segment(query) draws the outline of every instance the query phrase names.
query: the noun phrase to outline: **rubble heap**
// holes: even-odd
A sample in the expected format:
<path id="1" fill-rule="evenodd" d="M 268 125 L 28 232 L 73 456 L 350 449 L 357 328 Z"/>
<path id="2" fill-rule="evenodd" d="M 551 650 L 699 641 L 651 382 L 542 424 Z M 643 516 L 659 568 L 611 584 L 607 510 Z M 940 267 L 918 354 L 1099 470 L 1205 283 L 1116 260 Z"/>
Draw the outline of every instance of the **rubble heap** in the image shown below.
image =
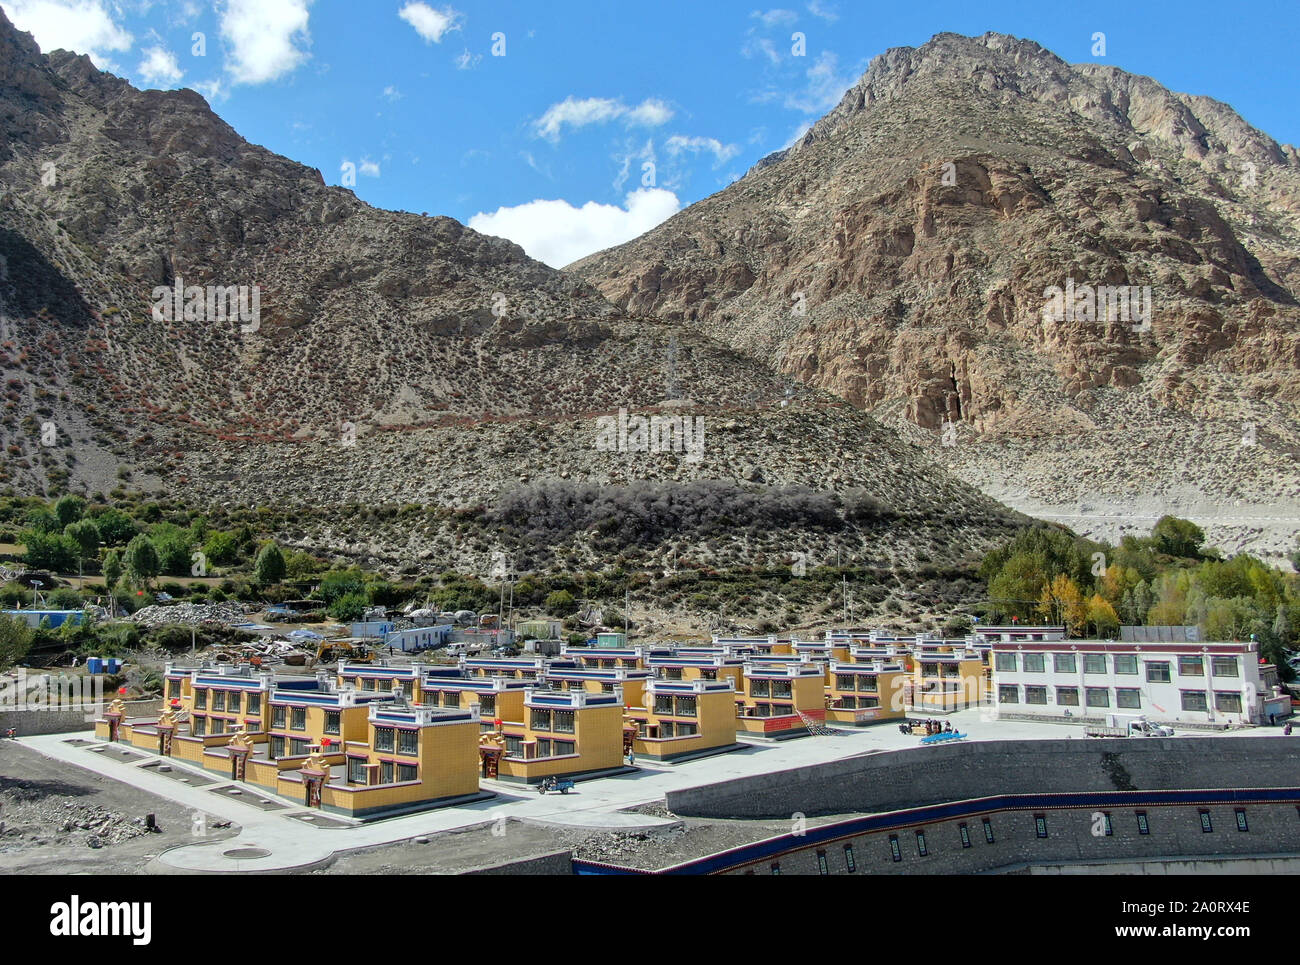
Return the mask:
<path id="1" fill-rule="evenodd" d="M 45 793 L 28 782 L 16 781 L 8 790 L 7 799 L 0 814 L 0 848 L 20 842 L 39 845 L 54 843 L 68 843 L 68 838 L 84 840 L 87 847 L 97 849 L 127 841 L 149 833 L 143 817 L 130 818 L 103 807 L 60 800 Z"/>
<path id="2" fill-rule="evenodd" d="M 180 603 L 165 606 L 159 605 L 146 606 L 133 614 L 127 619 L 141 626 L 151 628 L 172 624 L 198 626 L 213 622 L 234 626 L 248 621 L 242 604 L 232 601 L 206 604 Z"/>

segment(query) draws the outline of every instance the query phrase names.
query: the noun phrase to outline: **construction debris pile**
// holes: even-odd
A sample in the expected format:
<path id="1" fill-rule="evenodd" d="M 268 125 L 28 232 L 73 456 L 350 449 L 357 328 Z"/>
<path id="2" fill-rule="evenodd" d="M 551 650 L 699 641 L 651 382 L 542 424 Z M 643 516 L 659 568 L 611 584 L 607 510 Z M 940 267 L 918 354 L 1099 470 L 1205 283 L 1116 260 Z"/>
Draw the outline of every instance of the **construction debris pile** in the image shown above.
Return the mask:
<path id="1" fill-rule="evenodd" d="M 199 655 L 203 660 L 219 662 L 249 662 L 255 665 L 268 665 L 279 662 L 283 662 L 291 666 L 303 666 L 314 652 L 311 648 L 285 640 L 261 640 L 242 643 L 211 646 L 201 651 Z"/>
<path id="2" fill-rule="evenodd" d="M 149 834 L 144 817 L 131 819 L 103 807 L 64 801 L 47 793 L 34 782 L 18 781 L 7 782 L 4 805 L 0 809 L 0 851 L 21 843 L 39 845 L 67 842 L 69 834 L 83 840 L 88 848 L 98 849 Z"/>
<path id="3" fill-rule="evenodd" d="M 649 860 L 652 865 L 668 845 L 669 839 L 678 838 L 686 834 L 686 829 L 679 824 L 657 830 L 626 832 L 604 832 L 586 837 L 573 845 L 574 858 L 605 863 L 640 866 Z"/>
<path id="4" fill-rule="evenodd" d="M 130 616 L 129 620 L 143 627 L 153 628 L 171 624 L 194 626 L 216 623 L 232 626 L 246 623 L 248 619 L 242 604 L 232 601 L 206 604 L 180 603 L 169 605 L 153 605 L 144 607 Z"/>

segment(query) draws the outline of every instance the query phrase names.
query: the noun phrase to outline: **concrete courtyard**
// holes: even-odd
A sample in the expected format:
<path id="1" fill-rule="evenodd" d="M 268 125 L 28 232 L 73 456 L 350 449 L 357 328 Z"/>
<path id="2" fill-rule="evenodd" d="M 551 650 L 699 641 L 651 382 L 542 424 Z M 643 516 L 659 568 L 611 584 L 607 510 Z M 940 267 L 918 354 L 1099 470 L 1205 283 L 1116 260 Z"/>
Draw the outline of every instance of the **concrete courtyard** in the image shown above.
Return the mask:
<path id="1" fill-rule="evenodd" d="M 637 772 L 581 781 L 571 794 L 541 794 L 518 785 L 482 780 L 481 787 L 498 795 L 491 800 L 365 823 L 306 809 L 300 802 L 283 799 L 250 785 L 241 785 L 239 794 L 231 793 L 232 784 L 219 776 L 168 758 L 171 774 L 158 772 L 156 756 L 138 751 L 125 756 L 119 747 L 85 742 L 86 732 L 20 738 L 20 743 L 48 757 L 130 784 L 189 809 L 194 819 L 194 843 L 171 848 L 154 858 L 150 871 L 189 873 L 304 871 L 327 864 L 333 855 L 491 823 L 506 818 L 531 823 L 627 832 L 672 823 L 669 819 L 625 811 L 629 808 L 662 800 L 666 792 L 757 774 L 810 765 L 868 753 L 881 753 L 919 746 L 921 738 L 900 733 L 895 723 L 860 729 L 842 728 L 827 736 L 811 736 L 774 743 L 746 743 L 742 750 L 674 765 L 639 763 Z M 946 715 L 955 730 L 968 734 L 967 740 L 1035 740 L 1085 736 L 1081 725 L 991 720 L 987 711 L 975 709 Z M 202 829 L 224 820 L 239 825 L 237 836 L 209 841 Z M 1281 728 L 1258 728 L 1232 732 L 1246 739 L 1282 738 Z M 1176 738 L 1194 740 L 1210 732 L 1185 731 Z M 177 776 L 191 772 L 195 783 L 182 783 Z"/>

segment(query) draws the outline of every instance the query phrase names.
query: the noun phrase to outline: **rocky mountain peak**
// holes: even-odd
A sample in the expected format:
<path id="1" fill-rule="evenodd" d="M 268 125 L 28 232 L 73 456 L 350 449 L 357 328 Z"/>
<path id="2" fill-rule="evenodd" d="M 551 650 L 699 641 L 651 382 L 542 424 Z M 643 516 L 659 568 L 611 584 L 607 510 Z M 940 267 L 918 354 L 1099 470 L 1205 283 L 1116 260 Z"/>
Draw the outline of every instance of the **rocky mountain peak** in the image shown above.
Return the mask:
<path id="1" fill-rule="evenodd" d="M 872 59 L 866 72 L 846 93 L 837 107 L 817 122 L 789 153 L 796 153 L 822 138 L 832 137 L 856 116 L 878 105 L 905 97 L 924 97 L 941 113 L 945 99 L 954 106 L 973 95 L 986 102 L 1009 104 L 1021 100 L 1035 101 L 1041 107 L 1076 114 L 1090 123 L 1129 140 L 1151 138 L 1194 160 L 1217 154 L 1280 163 L 1296 162 L 1295 148 L 1282 146 L 1252 127 L 1227 105 L 1207 97 L 1174 93 L 1148 77 L 1132 74 L 1101 61 L 1071 65 L 1036 42 L 990 31 L 977 37 L 942 32 L 920 47 L 894 47 Z"/>
<path id="2" fill-rule="evenodd" d="M 1294 468 L 1300 353 L 1300 158 L 1215 99 L 1170 91 L 1157 82 L 1101 63 L 1071 65 L 1037 44 L 1001 34 L 939 35 L 919 48 L 894 48 L 879 56 L 837 106 L 790 149 L 767 158 L 744 177 L 638 239 L 569 266 L 622 307 L 700 326 L 806 383 L 833 391 L 929 446 L 938 463 L 1012 504 L 1109 537 L 1167 512 L 1186 515 L 1196 505 L 1220 544 L 1278 553 L 1292 544 L 1300 514 L 1300 479 Z M 1048 315 L 1049 294 L 1064 289 L 1090 300 L 1086 311 Z M 1199 438 L 1195 469 L 1169 453 Z M 1249 425 L 1268 434 L 1268 444 L 1240 445 Z"/>

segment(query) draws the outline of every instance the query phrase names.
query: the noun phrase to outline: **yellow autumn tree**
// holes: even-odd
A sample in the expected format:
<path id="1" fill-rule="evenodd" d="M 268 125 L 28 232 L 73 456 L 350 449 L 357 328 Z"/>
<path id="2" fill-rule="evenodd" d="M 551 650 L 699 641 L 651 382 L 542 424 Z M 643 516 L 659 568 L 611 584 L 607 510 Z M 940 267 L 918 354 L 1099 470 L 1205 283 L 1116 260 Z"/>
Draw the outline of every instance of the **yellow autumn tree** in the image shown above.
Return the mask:
<path id="1" fill-rule="evenodd" d="M 1125 589 L 1125 576 L 1123 568 L 1116 563 L 1111 563 L 1097 580 L 1097 590 L 1104 599 L 1112 604 L 1117 604 L 1120 600 Z"/>
<path id="2" fill-rule="evenodd" d="M 1112 635 L 1118 630 L 1120 623 L 1118 616 L 1112 604 L 1101 595 L 1096 593 L 1087 601 L 1086 610 L 1086 621 L 1088 626 L 1092 628 L 1098 637 Z"/>
<path id="3" fill-rule="evenodd" d="M 1067 629 L 1067 634 L 1073 635 L 1086 626 L 1088 615 L 1087 607 L 1081 592 L 1073 579 L 1064 574 L 1059 574 L 1049 583 L 1044 583 L 1039 599 L 1038 612 L 1050 622 L 1064 624 Z"/>

